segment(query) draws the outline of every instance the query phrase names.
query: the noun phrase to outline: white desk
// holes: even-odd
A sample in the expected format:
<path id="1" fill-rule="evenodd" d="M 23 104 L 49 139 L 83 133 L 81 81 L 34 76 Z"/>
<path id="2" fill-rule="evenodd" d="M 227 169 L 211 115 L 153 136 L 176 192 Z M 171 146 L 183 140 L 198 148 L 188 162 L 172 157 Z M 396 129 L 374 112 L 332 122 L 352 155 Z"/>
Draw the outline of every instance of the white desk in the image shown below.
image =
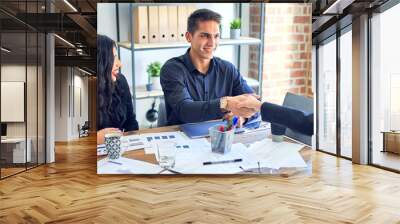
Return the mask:
<path id="1" fill-rule="evenodd" d="M 184 141 L 190 149 L 194 149 L 188 156 L 184 157 L 184 151 L 177 152 L 175 167 L 168 171 L 160 168 L 154 149 L 146 152 L 146 148 L 126 151 L 119 160 L 111 162 L 103 155 L 98 154 L 97 170 L 98 174 L 170 174 L 174 173 L 187 174 L 251 174 L 268 174 L 291 175 L 297 173 L 310 173 L 312 169 L 311 165 L 310 148 L 306 146 L 297 144 L 293 144 L 289 142 L 275 143 L 269 139 L 268 145 L 262 145 L 253 149 L 251 154 L 257 156 L 258 164 L 251 160 L 247 163 L 246 158 L 249 151 L 242 153 L 244 160 L 243 165 L 231 164 L 221 164 L 209 166 L 201 165 L 205 161 L 210 161 L 229 160 L 227 159 L 216 158 L 208 159 L 210 153 L 215 157 L 223 157 L 212 153 L 210 146 L 199 146 L 198 143 L 195 147 L 188 139 Z M 260 140 L 266 140 L 269 130 L 261 130 L 250 133 L 235 135 L 235 143 L 243 143 L 241 144 L 253 143 Z M 169 138 L 171 131 L 180 131 L 178 126 L 165 127 L 150 129 L 146 129 L 134 132 L 125 133 L 126 136 L 138 134 L 143 135 L 138 138 L 147 139 L 146 134 L 153 134 L 162 135 Z M 286 152 L 292 152 L 296 147 L 296 160 L 300 157 L 302 164 L 293 166 L 293 157 L 286 157 Z M 230 153 L 225 155 L 229 157 L 232 153 L 238 153 L 247 149 L 243 149 L 244 145 L 240 148 L 232 149 Z M 279 152 L 272 154 L 267 158 L 264 154 L 269 151 Z M 208 160 L 204 160 L 202 156 L 206 154 Z M 173 139 L 178 140 L 178 135 L 174 135 Z M 137 139 L 137 135 L 133 138 Z M 239 156 L 235 154 L 235 158 Z M 131 140 L 124 140 L 129 142 Z"/>
<path id="2" fill-rule="evenodd" d="M 2 148 L 3 146 L 7 147 L 4 149 L 2 149 L 2 153 L 9 151 L 11 151 L 9 147 L 13 147 L 12 150 L 12 163 L 20 163 L 31 162 L 31 146 L 32 142 L 30 138 L 27 138 L 27 149 L 25 154 L 25 138 L 13 138 L 9 137 L 11 138 L 1 139 Z M 25 158 L 27 158 L 27 161 L 25 161 Z"/>

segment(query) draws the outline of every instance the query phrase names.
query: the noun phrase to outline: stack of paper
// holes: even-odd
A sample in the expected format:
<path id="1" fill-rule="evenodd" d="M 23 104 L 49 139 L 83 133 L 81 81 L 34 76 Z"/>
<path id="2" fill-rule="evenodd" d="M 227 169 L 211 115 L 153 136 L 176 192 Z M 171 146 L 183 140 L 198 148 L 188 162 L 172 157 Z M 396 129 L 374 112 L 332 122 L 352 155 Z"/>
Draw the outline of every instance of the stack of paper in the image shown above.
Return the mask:
<path id="1" fill-rule="evenodd" d="M 97 164 L 97 173 L 100 174 L 156 174 L 160 173 L 163 169 L 157 165 L 137 160 L 130 159 L 122 157 L 121 157 L 117 160 L 110 161 L 110 160 L 106 158 L 98 161 Z"/>
<path id="2" fill-rule="evenodd" d="M 261 167 L 265 167 L 274 169 L 278 169 L 282 167 L 307 167 L 307 166 L 299 152 L 304 146 L 299 144 L 284 142 L 274 142 L 270 139 L 264 139 L 264 140 L 257 142 L 253 144 L 247 149 L 248 153 L 257 159 L 256 163 L 252 164 L 245 165 L 244 169 L 249 169 Z"/>
<path id="3" fill-rule="evenodd" d="M 221 154 L 213 153 L 210 148 L 201 150 L 192 150 L 182 151 L 178 153 L 177 152 L 175 165 L 176 166 L 172 169 L 178 172 L 188 174 L 232 174 L 244 171 L 239 167 L 249 164 L 249 165 L 255 162 L 255 158 L 251 157 L 247 152 L 246 148 L 243 144 L 239 143 L 237 144 L 233 144 L 230 152 L 225 154 Z M 219 164 L 207 165 L 203 165 L 204 162 L 213 162 L 231 160 L 235 159 L 242 159 L 242 162 L 238 162 Z"/>

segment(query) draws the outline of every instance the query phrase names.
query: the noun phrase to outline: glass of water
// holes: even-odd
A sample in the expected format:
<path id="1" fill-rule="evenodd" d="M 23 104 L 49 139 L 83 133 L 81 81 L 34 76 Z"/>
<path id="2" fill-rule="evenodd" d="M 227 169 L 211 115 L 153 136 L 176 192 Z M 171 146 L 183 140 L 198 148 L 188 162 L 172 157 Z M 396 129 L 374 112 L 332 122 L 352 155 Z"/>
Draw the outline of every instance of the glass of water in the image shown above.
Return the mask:
<path id="1" fill-rule="evenodd" d="M 156 144 L 157 150 L 158 160 L 159 164 L 162 168 L 167 169 L 173 168 L 175 164 L 176 150 L 176 143 L 174 142 L 160 142 Z"/>

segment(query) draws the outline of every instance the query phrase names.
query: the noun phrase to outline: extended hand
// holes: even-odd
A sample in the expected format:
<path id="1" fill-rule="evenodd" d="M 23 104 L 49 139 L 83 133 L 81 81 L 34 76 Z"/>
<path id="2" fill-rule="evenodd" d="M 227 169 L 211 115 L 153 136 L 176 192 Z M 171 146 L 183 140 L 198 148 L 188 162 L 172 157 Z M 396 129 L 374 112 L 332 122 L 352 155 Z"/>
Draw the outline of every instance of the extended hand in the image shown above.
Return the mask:
<path id="1" fill-rule="evenodd" d="M 255 98 L 253 95 L 249 94 L 242 94 L 244 95 L 240 95 L 232 97 L 228 97 L 227 100 L 227 110 L 230 111 L 234 115 L 246 118 L 248 118 L 252 116 L 257 112 L 254 108 L 242 106 L 240 106 L 240 102 L 246 101 L 249 98 Z"/>
<path id="2" fill-rule="evenodd" d="M 261 108 L 262 102 L 259 101 L 259 96 L 251 94 L 246 94 L 247 97 L 240 101 L 237 105 L 238 108 L 244 108 L 251 109 L 258 112 Z"/>

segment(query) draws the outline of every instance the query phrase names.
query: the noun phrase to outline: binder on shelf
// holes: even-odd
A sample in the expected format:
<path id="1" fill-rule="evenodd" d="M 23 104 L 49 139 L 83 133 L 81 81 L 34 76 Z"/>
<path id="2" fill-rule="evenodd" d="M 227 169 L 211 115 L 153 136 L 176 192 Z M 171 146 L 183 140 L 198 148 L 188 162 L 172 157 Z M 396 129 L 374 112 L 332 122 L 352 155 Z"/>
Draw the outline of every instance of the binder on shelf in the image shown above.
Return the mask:
<path id="1" fill-rule="evenodd" d="M 169 41 L 168 28 L 169 24 L 168 17 L 168 6 L 158 6 L 158 16 L 159 22 L 158 20 L 159 28 L 159 42 L 167 42 Z"/>
<path id="2" fill-rule="evenodd" d="M 187 19 L 188 19 L 186 11 L 186 6 L 178 6 L 178 41 L 186 41 L 185 35 L 187 27 Z"/>
<path id="3" fill-rule="evenodd" d="M 186 18 L 188 18 L 191 14 L 192 13 L 198 8 L 194 5 L 189 5 L 187 6 L 186 7 Z"/>
<path id="4" fill-rule="evenodd" d="M 132 23 L 134 27 L 134 42 L 137 43 L 148 43 L 148 11 L 147 6 L 137 6 L 139 7 L 134 7 L 133 12 L 133 23 Z"/>
<path id="5" fill-rule="evenodd" d="M 148 15 L 149 21 L 148 19 L 149 33 L 149 43 L 157 43 L 160 41 L 159 36 L 159 27 L 158 10 L 158 6 L 149 6 L 148 9 Z"/>
<path id="6" fill-rule="evenodd" d="M 178 7 L 176 6 L 168 6 L 168 41 L 171 42 L 177 42 L 178 40 Z"/>

